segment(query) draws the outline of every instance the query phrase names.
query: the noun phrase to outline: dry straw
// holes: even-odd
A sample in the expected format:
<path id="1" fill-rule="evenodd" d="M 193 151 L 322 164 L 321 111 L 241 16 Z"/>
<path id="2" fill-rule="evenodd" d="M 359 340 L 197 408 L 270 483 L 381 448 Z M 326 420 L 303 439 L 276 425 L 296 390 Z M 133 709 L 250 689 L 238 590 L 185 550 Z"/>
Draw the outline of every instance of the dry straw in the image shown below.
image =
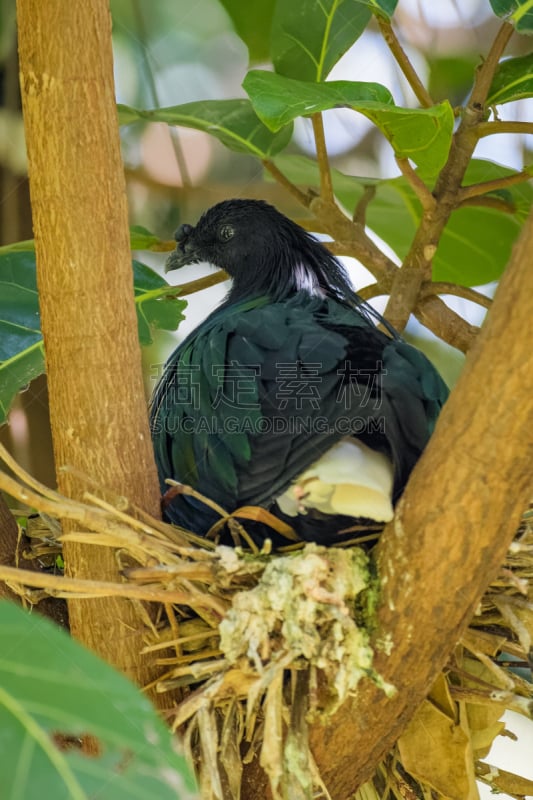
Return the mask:
<path id="1" fill-rule="evenodd" d="M 123 564 L 124 582 L 81 581 L 46 573 L 0 566 L 0 579 L 32 603 L 43 596 L 68 598 L 118 595 L 162 604 L 158 620 L 146 633 L 151 642 L 146 648 L 160 671 L 156 691 L 171 692 L 178 701 L 169 723 L 181 735 L 196 770 L 204 800 L 238 800 L 243 764 L 257 754 L 269 778 L 274 798 L 330 798 L 308 746 L 308 723 L 329 717 L 356 688 L 361 677 L 375 681 L 387 694 L 396 691 L 374 671 L 367 630 L 379 588 L 370 577 L 368 554 L 357 545 L 330 548 L 293 544 L 282 552 L 257 551 L 241 524 L 231 524 L 237 547 L 220 546 L 130 508 L 123 498 L 102 499 L 91 488 L 80 503 L 68 499 L 33 480 L 0 446 L 0 455 L 15 477 L 0 471 L 0 489 L 40 513 L 37 521 L 28 526 L 27 557 L 54 564 L 63 540 L 85 542 L 116 549 Z M 496 735 L 514 736 L 500 719 L 507 708 L 531 718 L 533 706 L 530 661 L 533 633 L 533 541 L 532 512 L 527 512 L 498 578 L 489 588 L 466 633 L 431 692 L 392 751 L 379 766 L 373 779 L 358 790 L 356 800 L 403 800 L 407 798 L 473 800 L 477 797 L 476 778 L 518 799 L 533 794 L 533 782 L 495 768 L 484 760 Z M 81 528 L 62 537 L 58 520 L 68 518 Z"/>

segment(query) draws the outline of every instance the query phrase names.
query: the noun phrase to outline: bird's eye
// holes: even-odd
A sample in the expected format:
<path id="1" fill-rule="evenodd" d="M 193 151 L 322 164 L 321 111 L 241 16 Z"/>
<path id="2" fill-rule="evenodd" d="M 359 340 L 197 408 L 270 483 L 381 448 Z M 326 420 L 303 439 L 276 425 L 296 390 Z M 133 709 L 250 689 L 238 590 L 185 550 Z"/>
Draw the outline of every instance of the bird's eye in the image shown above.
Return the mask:
<path id="1" fill-rule="evenodd" d="M 221 226 L 218 233 L 220 240 L 227 241 L 231 239 L 235 235 L 235 230 L 232 225 L 227 224 Z"/>

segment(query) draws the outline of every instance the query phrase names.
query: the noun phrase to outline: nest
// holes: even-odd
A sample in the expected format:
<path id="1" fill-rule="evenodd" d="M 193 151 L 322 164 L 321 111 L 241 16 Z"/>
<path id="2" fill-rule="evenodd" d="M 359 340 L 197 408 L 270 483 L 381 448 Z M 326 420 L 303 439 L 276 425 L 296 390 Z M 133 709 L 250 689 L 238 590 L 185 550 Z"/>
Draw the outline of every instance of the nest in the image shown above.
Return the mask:
<path id="1" fill-rule="evenodd" d="M 41 486 L 11 463 L 19 479 L 2 476 L 1 488 L 41 511 L 36 521 L 28 523 L 26 557 L 55 566 L 64 539 L 115 548 L 123 566 L 124 584 L 77 582 L 50 574 L 21 572 L 9 585 L 33 604 L 44 596 L 67 597 L 83 590 L 83 596 L 114 593 L 136 600 L 160 601 L 160 614 L 147 632 L 150 642 L 145 646 L 161 673 L 154 687 L 178 699 L 168 721 L 183 739 L 188 756 L 197 773 L 203 800 L 238 800 L 244 765 L 256 757 L 267 773 L 273 798 L 330 798 L 308 744 L 308 725 L 316 720 L 327 720 L 356 689 L 361 677 L 371 678 L 386 694 L 396 691 L 375 672 L 368 631 L 377 591 L 368 554 L 358 546 L 328 547 L 304 543 L 281 554 L 249 548 L 246 541 L 235 547 L 220 546 L 139 513 L 131 517 L 118 497 L 110 504 L 87 492 L 84 503 L 73 502 Z M 476 778 L 518 799 L 533 793 L 533 783 L 484 762 L 496 735 L 514 736 L 499 719 L 507 708 L 531 717 L 533 690 L 529 668 L 533 633 L 533 607 L 527 592 L 533 581 L 533 512 L 527 512 L 496 583 L 490 586 L 458 648 L 400 740 L 379 766 L 372 780 L 359 789 L 356 800 L 394 800 L 474 797 Z M 67 517 L 78 521 L 86 530 L 63 535 L 56 520 Z"/>

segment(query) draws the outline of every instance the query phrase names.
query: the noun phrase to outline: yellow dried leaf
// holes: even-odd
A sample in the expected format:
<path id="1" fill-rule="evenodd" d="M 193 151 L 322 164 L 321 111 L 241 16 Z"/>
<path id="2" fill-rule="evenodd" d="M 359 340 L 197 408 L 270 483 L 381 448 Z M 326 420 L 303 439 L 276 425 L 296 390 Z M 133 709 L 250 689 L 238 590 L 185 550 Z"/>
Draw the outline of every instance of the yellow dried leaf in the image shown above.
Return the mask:
<path id="1" fill-rule="evenodd" d="M 438 708 L 448 717 L 452 723 L 456 723 L 458 718 L 457 711 L 457 706 L 451 696 L 447 680 L 442 672 L 435 682 L 428 697 L 434 704 Z"/>
<path id="2" fill-rule="evenodd" d="M 405 732 L 398 741 L 398 745 L 402 764 L 409 774 L 422 783 L 429 785 L 439 793 L 450 800 L 479 800 L 476 783 L 473 779 L 471 742 L 468 735 L 462 727 L 453 723 L 450 718 L 431 702 L 426 699 L 421 705 Z"/>
<path id="3" fill-rule="evenodd" d="M 476 765 L 478 775 L 483 781 L 491 786 L 495 791 L 499 792 L 506 793 L 512 796 L 525 797 L 533 796 L 533 781 L 504 770 L 479 761 Z"/>

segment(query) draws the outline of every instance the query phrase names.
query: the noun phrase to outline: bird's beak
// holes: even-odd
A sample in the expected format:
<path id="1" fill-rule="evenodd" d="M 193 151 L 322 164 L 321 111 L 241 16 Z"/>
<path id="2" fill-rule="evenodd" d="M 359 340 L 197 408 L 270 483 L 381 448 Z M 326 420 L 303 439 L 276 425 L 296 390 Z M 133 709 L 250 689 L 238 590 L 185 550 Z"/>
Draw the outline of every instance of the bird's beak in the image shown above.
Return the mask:
<path id="1" fill-rule="evenodd" d="M 165 273 L 175 270 L 187 265 L 195 263 L 201 260 L 194 250 L 178 244 L 175 250 L 171 252 L 166 260 L 164 270 Z"/>

